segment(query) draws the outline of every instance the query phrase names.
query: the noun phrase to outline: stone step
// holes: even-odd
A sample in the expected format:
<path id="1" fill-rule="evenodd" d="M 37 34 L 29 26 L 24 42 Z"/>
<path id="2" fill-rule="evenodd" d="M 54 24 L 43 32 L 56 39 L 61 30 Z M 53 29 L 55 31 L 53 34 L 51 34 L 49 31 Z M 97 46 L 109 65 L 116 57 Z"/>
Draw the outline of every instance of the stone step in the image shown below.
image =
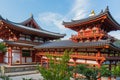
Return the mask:
<path id="1" fill-rule="evenodd" d="M 13 76 L 17 76 L 26 75 L 33 74 L 37 74 L 39 72 L 35 70 L 33 71 L 26 71 L 18 72 L 6 73 L 3 75 L 11 77 Z"/>
<path id="2" fill-rule="evenodd" d="M 33 74 L 38 73 L 37 66 L 38 65 L 19 65 L 17 66 L 1 66 L 1 71 L 2 75 L 11 76 L 16 76 L 29 74 Z"/>

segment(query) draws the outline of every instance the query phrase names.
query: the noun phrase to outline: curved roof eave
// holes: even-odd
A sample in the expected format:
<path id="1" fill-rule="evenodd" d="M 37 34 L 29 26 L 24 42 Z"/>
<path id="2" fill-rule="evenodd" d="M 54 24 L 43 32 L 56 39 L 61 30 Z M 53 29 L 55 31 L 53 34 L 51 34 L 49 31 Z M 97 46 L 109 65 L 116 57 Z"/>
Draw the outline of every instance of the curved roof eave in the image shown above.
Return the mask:
<path id="1" fill-rule="evenodd" d="M 116 25 L 119 30 L 120 30 L 120 24 L 114 19 L 109 11 L 107 13 L 108 20 L 109 18 L 111 22 L 115 25 Z"/>
<path id="2" fill-rule="evenodd" d="M 47 35 L 51 38 L 61 38 L 65 36 L 65 34 L 56 33 L 48 31 L 36 29 L 28 27 L 15 23 L 6 21 L 7 20 L 4 20 L 2 21 L 9 25 L 12 25 L 10 27 L 15 30 L 17 29 L 18 30 L 23 32 L 24 29 L 25 30 L 27 31 L 24 31 L 24 33 L 28 34 L 33 33 L 35 35 L 42 36 L 39 34 Z M 29 32 L 30 33 L 28 33 L 28 32 Z"/>
<path id="3" fill-rule="evenodd" d="M 110 18 L 110 20 L 113 24 L 117 26 L 117 30 L 118 28 L 120 31 L 120 25 L 112 16 L 109 11 L 110 10 L 105 10 L 105 11 L 100 13 L 100 14 L 90 17 L 84 19 L 78 20 L 72 20 L 72 22 L 64 22 L 63 20 L 63 25 L 68 26 L 79 24 L 86 22 L 91 21 L 106 15 L 108 18 L 109 20 Z"/>
<path id="4" fill-rule="evenodd" d="M 107 12 L 102 12 L 104 13 L 101 13 L 97 15 L 89 17 L 84 19 L 78 20 L 72 20 L 72 22 L 64 22 L 63 20 L 63 25 L 67 26 L 72 25 L 78 24 L 79 22 L 79 24 L 85 22 L 96 19 L 96 18 L 100 18 L 100 17 L 105 15 L 106 13 Z"/>

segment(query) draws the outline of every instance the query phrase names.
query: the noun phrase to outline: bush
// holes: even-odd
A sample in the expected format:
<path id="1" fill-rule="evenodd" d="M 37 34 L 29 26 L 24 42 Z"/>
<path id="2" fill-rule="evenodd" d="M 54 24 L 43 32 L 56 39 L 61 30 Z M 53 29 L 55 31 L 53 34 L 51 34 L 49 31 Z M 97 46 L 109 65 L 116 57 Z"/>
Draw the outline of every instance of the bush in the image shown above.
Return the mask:
<path id="1" fill-rule="evenodd" d="M 68 56 L 72 53 L 69 51 L 65 51 L 63 56 L 59 58 L 61 58 L 61 61 L 60 59 L 58 64 L 54 63 L 54 59 L 53 61 L 52 56 L 47 57 L 50 59 L 49 66 L 49 67 L 47 70 L 45 67 L 41 66 L 38 67 L 39 72 L 41 73 L 44 78 L 44 80 L 70 80 L 70 76 L 71 77 L 73 73 L 72 74 L 73 67 L 69 67 L 68 64 L 68 62 L 70 58 L 70 56 Z"/>

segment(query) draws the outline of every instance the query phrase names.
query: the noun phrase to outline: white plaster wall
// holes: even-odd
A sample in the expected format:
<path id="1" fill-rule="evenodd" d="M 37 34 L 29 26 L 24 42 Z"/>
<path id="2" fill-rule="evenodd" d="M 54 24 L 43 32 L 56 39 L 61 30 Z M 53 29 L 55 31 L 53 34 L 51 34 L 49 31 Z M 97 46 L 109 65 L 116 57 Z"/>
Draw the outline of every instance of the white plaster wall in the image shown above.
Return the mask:
<path id="1" fill-rule="evenodd" d="M 25 63 L 25 59 L 26 58 L 22 57 L 22 63 Z"/>
<path id="2" fill-rule="evenodd" d="M 75 61 L 77 62 L 80 63 L 78 62 L 85 63 L 85 60 L 82 60 L 79 59 Z"/>
<path id="3" fill-rule="evenodd" d="M 8 63 L 8 58 L 6 57 L 4 57 L 4 63 Z"/>
<path id="4" fill-rule="evenodd" d="M 96 61 L 88 60 L 87 59 L 86 63 L 91 64 L 98 64 Z M 76 61 L 76 62 L 81 63 L 85 63 L 85 60 L 81 60 L 79 59 L 77 60 Z"/>
<path id="5" fill-rule="evenodd" d="M 26 60 L 27 63 L 31 63 L 32 62 L 32 58 L 31 57 L 27 57 Z"/>
<path id="6" fill-rule="evenodd" d="M 99 64 L 95 61 L 87 60 L 87 63 L 94 64 Z"/>
<path id="7" fill-rule="evenodd" d="M 71 62 L 74 62 L 74 60 L 72 59 L 68 60 Z"/>
<path id="8" fill-rule="evenodd" d="M 12 57 L 13 55 L 12 62 L 12 63 L 16 63 L 18 60 L 20 63 L 20 53 L 13 53 Z"/>
<path id="9" fill-rule="evenodd" d="M 4 62 L 7 63 L 8 63 L 8 52 L 6 52 L 4 58 Z"/>
<path id="10" fill-rule="evenodd" d="M 18 60 L 20 63 L 20 50 L 12 50 L 12 62 L 13 64 L 17 62 Z"/>

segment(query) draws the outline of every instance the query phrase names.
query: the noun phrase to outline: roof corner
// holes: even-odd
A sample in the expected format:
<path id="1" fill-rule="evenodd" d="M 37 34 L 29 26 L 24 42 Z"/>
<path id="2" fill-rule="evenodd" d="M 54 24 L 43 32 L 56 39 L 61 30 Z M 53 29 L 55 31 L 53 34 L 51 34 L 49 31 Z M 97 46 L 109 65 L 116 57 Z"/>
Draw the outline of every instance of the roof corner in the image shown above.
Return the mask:
<path id="1" fill-rule="evenodd" d="M 108 12 L 109 10 L 109 6 L 107 6 L 105 10 L 105 12 Z"/>

